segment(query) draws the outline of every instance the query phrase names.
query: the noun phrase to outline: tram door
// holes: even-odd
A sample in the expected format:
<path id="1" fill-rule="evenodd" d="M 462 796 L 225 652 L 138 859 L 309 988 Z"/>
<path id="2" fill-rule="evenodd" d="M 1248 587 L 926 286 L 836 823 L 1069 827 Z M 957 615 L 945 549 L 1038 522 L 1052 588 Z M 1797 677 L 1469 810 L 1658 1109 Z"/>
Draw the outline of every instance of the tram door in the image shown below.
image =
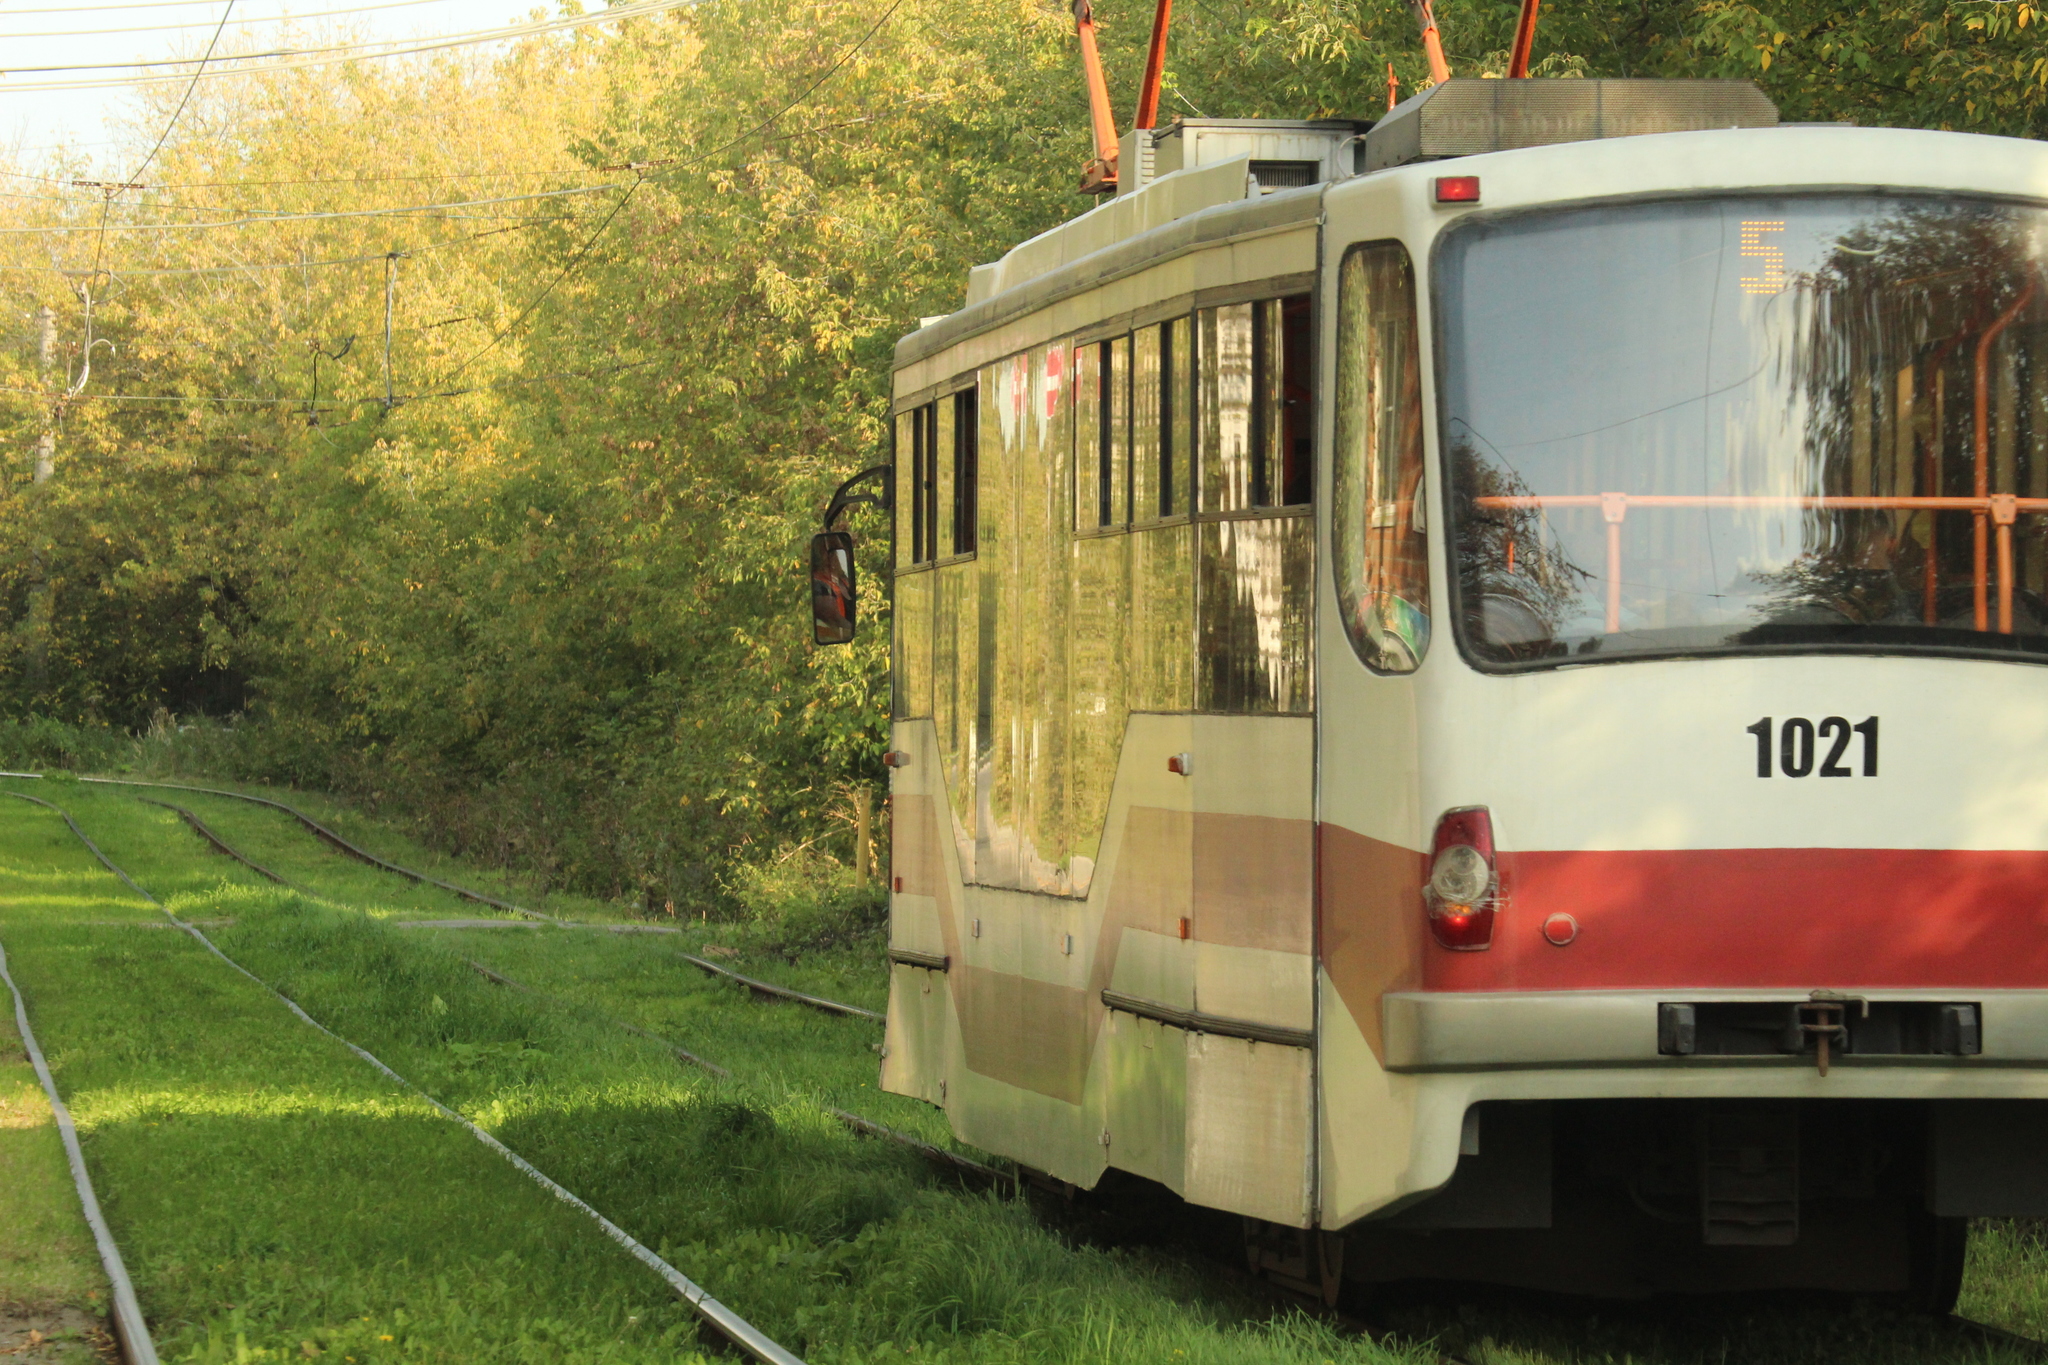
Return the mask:
<path id="1" fill-rule="evenodd" d="M 1421 713 L 1426 705 L 1415 675 L 1433 648 L 1431 493 L 1425 462 L 1425 401 L 1416 268 L 1406 246 L 1388 236 L 1346 244 L 1331 231 L 1323 281 L 1328 467 L 1328 559 L 1331 569 L 1319 615 L 1319 766 L 1320 1221 L 1336 1227 L 1409 1191 L 1419 1174 L 1409 1169 L 1413 1104 L 1407 1081 L 1383 1070 L 1382 994 L 1417 987 L 1427 935 L 1422 886 L 1428 822 L 1421 800 Z"/>

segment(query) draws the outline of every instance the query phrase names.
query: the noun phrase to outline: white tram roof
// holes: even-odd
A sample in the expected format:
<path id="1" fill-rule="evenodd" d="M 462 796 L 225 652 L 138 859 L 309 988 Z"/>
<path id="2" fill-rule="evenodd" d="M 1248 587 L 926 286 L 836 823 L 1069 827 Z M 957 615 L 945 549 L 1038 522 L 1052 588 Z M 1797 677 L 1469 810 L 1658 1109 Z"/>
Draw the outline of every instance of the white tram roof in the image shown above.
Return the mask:
<path id="1" fill-rule="evenodd" d="M 1800 187 L 1999 195 L 2048 200 L 2048 147 L 2037 141 L 1974 134 L 1778 123 L 1774 106 L 1748 81 L 1454 80 L 1409 99 L 1374 125 L 1345 121 L 1189 120 L 1123 140 L 1127 190 L 970 271 L 965 307 L 899 340 L 895 357 L 899 369 L 1017 317 L 1203 244 L 1306 224 L 1321 218 L 1325 194 L 1392 179 L 1425 181 L 1446 169 L 1484 177 L 1486 209 L 1636 194 Z M 1259 176 L 1300 184 L 1301 169 L 1316 177 L 1303 188 L 1274 188 Z"/>

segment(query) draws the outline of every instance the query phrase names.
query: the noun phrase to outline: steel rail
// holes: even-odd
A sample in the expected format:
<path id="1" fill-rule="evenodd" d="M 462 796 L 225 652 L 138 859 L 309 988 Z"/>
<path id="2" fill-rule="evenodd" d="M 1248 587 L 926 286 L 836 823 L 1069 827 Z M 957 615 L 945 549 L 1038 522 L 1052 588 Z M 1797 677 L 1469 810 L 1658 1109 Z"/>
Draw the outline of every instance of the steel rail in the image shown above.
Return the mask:
<path id="1" fill-rule="evenodd" d="M 602 1021 L 659 1044 L 684 1061 L 722 1079 L 730 1079 L 732 1074 L 728 1069 L 711 1062 L 652 1032 L 609 1016 L 600 1014 Z M 572 1004 L 511 979 L 472 959 L 465 959 L 465 964 L 488 981 L 566 1007 Z"/>
<path id="2" fill-rule="evenodd" d="M 823 1106 L 827 1114 L 855 1133 L 904 1146 L 929 1161 L 997 1187 L 1017 1188 L 1017 1176 L 856 1114 L 831 1106 Z M 663 1036 L 598 1011 L 593 1011 L 602 1021 L 659 1044 L 686 1061 L 726 1080 L 733 1076 L 729 1070 L 685 1050 Z M 489 981 L 567 1008 L 579 1008 L 579 1004 L 517 982 L 474 960 L 466 960 L 466 965 Z"/>
<path id="3" fill-rule="evenodd" d="M 2048 1359 L 2048 1344 L 2005 1329 L 1950 1313 L 1944 1320 L 1946 1325 L 1957 1330 L 1971 1332 L 1990 1342 L 2014 1347 L 2029 1352 L 2037 1359 Z"/>
<path id="4" fill-rule="evenodd" d="M 138 797 L 138 801 L 172 811 L 179 816 L 198 834 L 218 851 L 243 864 L 267 879 L 280 885 L 293 886 L 287 879 L 247 857 L 230 845 L 212 830 L 194 813 L 187 809 L 172 804 Z"/>
<path id="5" fill-rule="evenodd" d="M 399 1085 L 460 1126 L 559 1200 L 587 1215 L 609 1238 L 664 1279 L 702 1319 L 763 1365 L 805 1365 L 801 1358 L 789 1352 L 575 1194 L 556 1182 L 492 1135 L 391 1068 L 376 1056 L 319 1022 L 294 1001 L 229 956 L 196 927 L 181 918 L 131 879 L 85 834 L 67 812 L 49 802 L 20 793 L 8 794 L 57 811 L 74 833 L 108 870 L 225 964 L 272 995 L 302 1021 L 336 1041 Z M 147 1362 L 156 1365 L 153 1352 Z"/>
<path id="6" fill-rule="evenodd" d="M 689 953 L 680 951 L 677 955 L 700 969 L 738 982 L 754 993 L 787 1000 L 826 1012 L 852 1017 L 858 1017 L 886 1023 L 886 1015 L 870 1010 L 768 983 L 751 978 Z"/>
<path id="7" fill-rule="evenodd" d="M 299 810 L 279 801 L 234 791 L 168 783 L 100 777 L 80 777 L 80 783 L 129 786 L 199 793 L 235 799 L 285 812 L 318 837 L 349 856 L 419 883 L 435 886 L 459 897 L 526 917 L 557 923 L 566 923 L 557 917 L 523 907 L 490 895 L 407 868 L 368 852 Z M 37 774 L 0 773 L 0 776 L 41 776 Z"/>
<path id="8" fill-rule="evenodd" d="M 123 1357 L 131 1365 L 158 1365 L 159 1359 L 120 1251 L 104 1218 L 89 1176 L 75 1125 L 30 1024 L 23 994 L 9 972 L 4 945 L 0 945 L 0 977 L 13 997 L 15 1021 L 25 1049 L 49 1101 L 80 1202 L 111 1289 L 113 1304 L 111 1317 Z"/>

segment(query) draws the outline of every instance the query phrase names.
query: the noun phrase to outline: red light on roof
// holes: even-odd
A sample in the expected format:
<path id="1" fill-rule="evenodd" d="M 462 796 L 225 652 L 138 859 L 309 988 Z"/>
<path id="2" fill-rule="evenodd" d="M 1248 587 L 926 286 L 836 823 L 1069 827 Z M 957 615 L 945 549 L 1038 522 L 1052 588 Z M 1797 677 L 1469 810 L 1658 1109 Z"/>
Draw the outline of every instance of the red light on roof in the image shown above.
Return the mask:
<path id="1" fill-rule="evenodd" d="M 1435 201 L 1440 204 L 1475 204 L 1480 202 L 1480 179 L 1476 176 L 1448 176 L 1436 178 L 1434 182 Z"/>

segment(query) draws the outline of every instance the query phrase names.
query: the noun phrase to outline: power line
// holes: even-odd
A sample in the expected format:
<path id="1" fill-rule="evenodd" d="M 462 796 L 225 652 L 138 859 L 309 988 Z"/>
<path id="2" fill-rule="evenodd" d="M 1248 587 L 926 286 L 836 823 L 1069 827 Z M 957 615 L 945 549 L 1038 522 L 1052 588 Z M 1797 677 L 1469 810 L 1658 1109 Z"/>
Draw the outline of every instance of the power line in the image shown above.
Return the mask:
<path id="1" fill-rule="evenodd" d="M 10 8 L 5 12 L 10 15 L 55 14 L 69 14 L 89 12 L 113 12 L 175 8 L 188 8 L 198 5 L 212 6 L 220 0 L 132 0 L 128 3 L 85 5 L 67 5 L 45 8 Z"/>
<path id="2" fill-rule="evenodd" d="M 592 13 L 448 36 L 408 45 L 393 44 L 383 51 L 361 50 L 381 45 L 369 42 L 333 47 L 238 55 L 230 59 L 235 62 L 254 61 L 252 65 L 220 66 L 202 73 L 210 76 L 255 75 L 310 69 L 353 61 L 391 58 L 504 41 L 658 14 L 696 4 L 700 0 L 636 0 Z M 78 81 L 43 81 L 0 85 L 0 94 L 50 91 L 106 89 L 173 83 L 188 78 L 181 72 Z M 34 72 L 80 71 L 189 64 L 188 60 L 11 69 Z"/>
<path id="3" fill-rule="evenodd" d="M 378 253 L 310 261 L 263 262 L 211 267 L 155 268 L 102 271 L 110 278 L 230 275 L 256 272 L 308 269 L 385 261 L 387 253 Z M 557 220 L 539 219 L 528 222 L 466 235 L 452 240 L 407 247 L 405 253 L 411 255 L 459 246 L 481 239 Z M 93 272 L 57 267 L 15 266 L 0 265 L 0 274 L 50 274 L 74 278 L 86 278 Z"/>
<path id="4" fill-rule="evenodd" d="M 117 231 L 126 232 L 155 231 L 184 232 L 285 223 L 380 217 L 452 216 L 439 213 L 445 210 L 529 202 L 633 188 L 628 182 L 614 182 L 511 196 L 359 210 L 328 210 L 298 213 L 255 213 L 236 218 L 202 222 L 103 224 L 99 226 L 57 224 L 38 226 L 0 228 L 0 235 Z"/>
<path id="5" fill-rule="evenodd" d="M 181 204 L 157 202 L 149 206 L 152 211 L 243 215 L 243 219 L 179 224 L 137 224 L 122 230 L 134 230 L 153 226 L 178 229 L 203 228 L 228 225 L 245 220 L 249 222 L 289 221 L 294 211 L 241 205 L 199 204 Z M 513 221 L 564 221 L 574 215 L 556 215 L 540 220 L 514 214 L 431 214 L 431 206 L 394 208 L 354 210 L 309 210 L 305 212 L 353 212 L 360 216 L 433 216 L 451 219 L 497 219 Z M 99 199 L 0 190 L 0 198 L 81 207 L 99 205 Z M 45 229 L 30 230 L 68 231 L 83 230 L 74 225 L 55 224 Z M 106 186 L 111 190 L 148 187 L 124 185 Z M 96 182 L 72 182 L 84 188 L 97 187 Z"/>
<path id="6" fill-rule="evenodd" d="M 566 277 L 575 270 L 648 177 L 642 172 L 563 266 L 509 324 L 437 382 L 436 388 L 447 384 L 496 347 L 525 321 Z M 858 41 L 844 51 L 834 63 L 793 100 L 745 132 L 713 148 L 675 161 L 675 170 L 711 158 L 768 129 L 782 117 L 800 105 L 828 81 L 874 37 L 904 1 L 893 0 L 887 9 Z"/>
<path id="7" fill-rule="evenodd" d="M 427 182 L 482 179 L 545 178 L 585 174 L 589 166 L 524 171 L 506 170 L 481 172 L 349 177 L 316 177 L 281 179 L 161 183 L 143 186 L 145 190 L 163 191 L 203 189 L 317 185 L 362 185 L 405 182 Z M 76 177 L 39 175 L 31 172 L 0 169 L 0 176 L 59 185 L 75 186 L 81 183 Z M 110 143 L 82 145 L 116 145 Z"/>
<path id="8" fill-rule="evenodd" d="M 233 26 L 270 23 L 293 24 L 348 15 L 447 2 L 447 0 L 385 0 L 381 3 L 354 6 L 302 15 L 285 14 L 231 20 Z M 0 33 L 0 40 L 8 41 L 60 37 L 97 37 L 140 32 L 167 32 L 212 27 L 208 20 L 191 23 L 168 23 L 97 29 Z M 35 13 L 74 13 L 78 10 L 41 11 L 29 10 L 7 10 L 6 17 Z M 218 0 L 181 0 L 182 3 L 218 4 Z M 137 6 L 79 7 L 82 8 L 131 9 Z"/>
<path id="9" fill-rule="evenodd" d="M 170 136 L 190 99 L 207 60 L 211 58 L 233 8 L 235 0 L 227 0 L 206 51 L 187 88 L 154 146 L 133 173 L 125 179 L 136 182 L 153 162 Z M 113 197 L 110 192 L 103 202 L 99 233 L 95 243 L 92 278 L 96 278 L 99 272 Z M 88 373 L 92 347 L 90 305 L 90 293 L 86 291 L 85 354 Z M 82 377 L 78 386 L 83 389 Z"/>

